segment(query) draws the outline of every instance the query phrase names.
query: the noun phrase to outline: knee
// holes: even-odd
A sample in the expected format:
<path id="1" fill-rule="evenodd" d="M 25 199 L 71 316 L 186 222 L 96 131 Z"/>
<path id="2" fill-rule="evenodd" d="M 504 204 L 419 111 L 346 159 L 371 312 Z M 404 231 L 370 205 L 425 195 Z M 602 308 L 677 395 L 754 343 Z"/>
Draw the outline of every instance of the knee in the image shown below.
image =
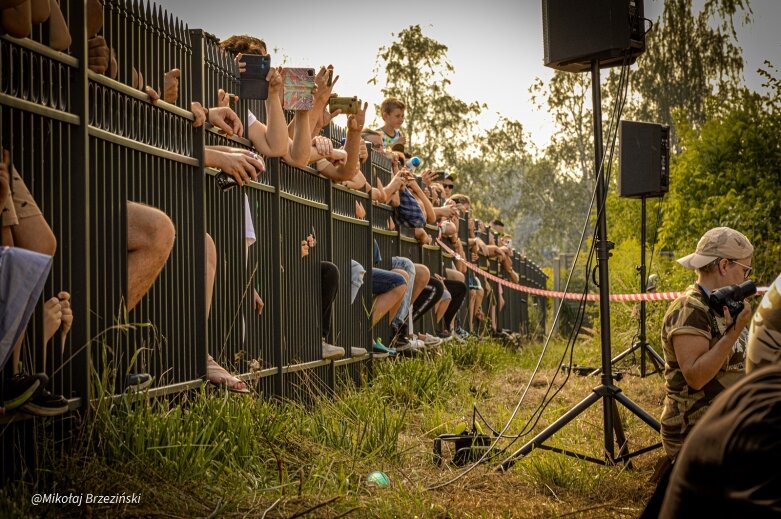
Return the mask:
<path id="1" fill-rule="evenodd" d="M 429 283 L 430 278 L 430 270 L 425 265 L 419 264 L 414 264 L 415 270 L 415 281 L 419 283 L 424 285 Z"/>
<path id="2" fill-rule="evenodd" d="M 410 276 L 407 272 L 401 269 L 393 269 L 392 272 L 395 272 L 399 274 L 403 277 L 405 282 L 403 286 L 406 290 L 406 284 L 409 282 Z"/>
<path id="3" fill-rule="evenodd" d="M 168 215 L 153 207 L 133 203 L 128 205 L 128 216 L 129 242 L 141 245 L 141 248 L 145 248 L 167 256 L 173 248 L 176 233 L 174 225 Z"/>
<path id="4" fill-rule="evenodd" d="M 169 217 L 163 213 L 158 211 L 159 214 L 156 219 L 154 225 L 154 229 L 151 240 L 159 251 L 167 255 L 172 251 L 174 245 L 176 233 L 173 223 Z M 216 247 L 215 249 L 215 258 L 216 256 Z"/>
<path id="5" fill-rule="evenodd" d="M 321 276 L 324 283 L 329 283 L 338 284 L 339 280 L 339 271 L 337 266 L 333 263 L 326 261 L 321 261 Z"/>

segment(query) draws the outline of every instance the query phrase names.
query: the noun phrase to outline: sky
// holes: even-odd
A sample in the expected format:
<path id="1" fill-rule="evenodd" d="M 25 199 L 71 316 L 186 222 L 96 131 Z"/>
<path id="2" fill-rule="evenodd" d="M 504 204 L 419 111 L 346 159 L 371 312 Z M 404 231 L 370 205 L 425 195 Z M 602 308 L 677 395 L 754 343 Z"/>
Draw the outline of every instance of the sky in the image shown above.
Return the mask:
<path id="1" fill-rule="evenodd" d="M 450 0 L 400 0 L 389 2 L 287 0 L 272 3 L 255 0 L 155 0 L 193 28 L 202 28 L 222 38 L 235 34 L 249 34 L 266 40 L 273 63 L 281 64 L 286 57 L 286 66 L 309 67 L 332 64 L 340 78 L 335 91 L 344 96 L 355 95 L 370 103 L 370 107 L 382 101 L 381 86 L 366 83 L 374 75 L 379 47 L 390 45 L 396 33 L 411 25 L 420 24 L 425 35 L 448 46 L 448 59 L 455 68 L 449 93 L 468 102 L 477 101 L 487 103 L 488 107 L 480 122 L 484 129 L 492 126 L 500 115 L 519 120 L 539 148 L 545 147 L 554 130 L 552 118 L 531 103 L 529 89 L 537 77 L 546 82 L 554 72 L 543 65 L 541 0 Z M 753 23 L 748 26 L 737 25 L 738 43 L 744 50 L 744 82 L 753 90 L 760 90 L 762 82 L 756 71 L 767 58 L 781 70 L 781 0 L 751 0 Z M 645 17 L 656 20 L 662 11 L 662 0 L 644 0 Z M 380 118 L 368 112 L 369 127 L 380 127 Z M 703 0 L 695 0 L 695 5 L 701 5 Z"/>

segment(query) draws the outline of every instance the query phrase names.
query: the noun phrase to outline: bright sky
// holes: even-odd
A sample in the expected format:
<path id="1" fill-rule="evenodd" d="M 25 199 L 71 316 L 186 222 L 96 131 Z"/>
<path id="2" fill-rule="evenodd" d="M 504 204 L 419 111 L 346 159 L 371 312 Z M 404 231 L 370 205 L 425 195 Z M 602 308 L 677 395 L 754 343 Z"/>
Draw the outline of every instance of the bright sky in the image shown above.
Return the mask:
<path id="1" fill-rule="evenodd" d="M 255 0 L 206 1 L 202 0 L 155 0 L 193 28 L 202 28 L 222 38 L 235 34 L 248 34 L 265 39 L 272 55 L 272 64 L 282 62 L 283 56 L 287 56 L 288 66 L 316 67 L 331 63 L 340 77 L 336 90 L 341 95 L 356 95 L 373 105 L 382 102 L 380 87 L 366 84 L 373 74 L 379 47 L 392 43 L 393 35 L 411 25 L 420 24 L 425 34 L 448 46 L 448 58 L 455 68 L 450 93 L 468 102 L 477 101 L 488 103 L 488 112 L 480 123 L 485 127 L 493 126 L 498 113 L 520 121 L 539 147 L 545 146 L 553 131 L 552 121 L 547 114 L 536 109 L 530 101 L 528 90 L 536 77 L 551 78 L 552 70 L 543 66 L 541 0 L 452 0 L 448 2 L 429 0 L 397 0 L 392 2 L 284 0 L 279 2 L 262 2 Z M 750 0 L 754 16 L 752 26 L 738 26 L 738 39 L 745 58 L 745 81 L 750 88 L 759 89 L 762 82 L 756 71 L 767 58 L 781 69 L 781 0 Z M 644 0 L 645 16 L 653 20 L 658 19 L 662 4 L 660 0 Z"/>

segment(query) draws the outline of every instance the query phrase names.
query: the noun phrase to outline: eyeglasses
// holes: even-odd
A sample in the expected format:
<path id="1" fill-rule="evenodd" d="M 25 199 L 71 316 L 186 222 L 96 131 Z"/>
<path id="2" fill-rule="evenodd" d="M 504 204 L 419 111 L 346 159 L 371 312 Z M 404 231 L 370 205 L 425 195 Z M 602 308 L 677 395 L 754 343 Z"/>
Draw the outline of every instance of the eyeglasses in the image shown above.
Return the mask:
<path id="1" fill-rule="evenodd" d="M 446 189 L 452 189 L 454 188 L 454 184 L 443 184 L 443 188 Z"/>
<path id="2" fill-rule="evenodd" d="M 729 261 L 738 265 L 744 268 L 744 280 L 748 279 L 753 269 L 753 267 L 745 265 L 735 260 L 729 260 Z"/>

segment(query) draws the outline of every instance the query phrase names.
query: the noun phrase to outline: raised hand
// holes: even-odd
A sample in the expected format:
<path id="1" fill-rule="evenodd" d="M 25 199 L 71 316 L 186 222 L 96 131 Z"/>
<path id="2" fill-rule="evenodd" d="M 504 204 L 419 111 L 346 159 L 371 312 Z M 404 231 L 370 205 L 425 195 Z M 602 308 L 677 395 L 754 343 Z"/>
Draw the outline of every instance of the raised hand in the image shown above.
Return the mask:
<path id="1" fill-rule="evenodd" d="M 269 100 L 275 96 L 279 96 L 282 92 L 283 88 L 282 67 L 273 68 L 272 66 L 266 78 L 269 84 Z"/>
<path id="2" fill-rule="evenodd" d="M 365 123 L 365 117 L 368 105 L 368 103 L 363 103 L 361 106 L 361 101 L 359 100 L 358 110 L 356 114 L 352 114 L 348 116 L 348 130 L 360 132 L 363 128 Z"/>

